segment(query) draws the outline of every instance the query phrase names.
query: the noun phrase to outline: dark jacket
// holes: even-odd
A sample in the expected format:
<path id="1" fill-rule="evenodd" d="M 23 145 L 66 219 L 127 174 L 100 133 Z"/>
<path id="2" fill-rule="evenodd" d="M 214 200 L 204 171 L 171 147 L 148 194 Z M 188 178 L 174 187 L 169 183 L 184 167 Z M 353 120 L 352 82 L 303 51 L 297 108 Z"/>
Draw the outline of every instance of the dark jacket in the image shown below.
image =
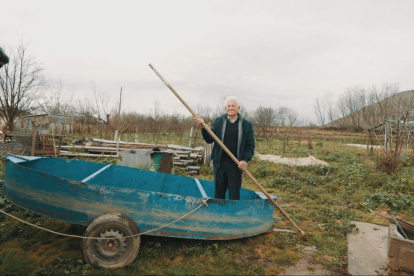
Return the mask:
<path id="1" fill-rule="evenodd" d="M 249 162 L 254 154 L 255 145 L 254 132 L 252 124 L 249 120 L 245 119 L 238 113 L 238 120 L 239 126 L 237 154 L 236 158 L 240 161 L 245 160 L 243 161 Z M 228 121 L 227 114 L 225 114 L 216 118 L 211 129 L 214 134 L 223 142 L 224 136 L 224 132 Z M 222 152 L 221 146 L 215 143 L 213 147 L 211 158 L 212 158 L 214 166 L 218 168 L 220 167 L 220 163 Z M 211 143 L 215 141 L 212 136 L 204 129 L 202 129 L 202 135 L 204 139 L 207 143 Z"/>

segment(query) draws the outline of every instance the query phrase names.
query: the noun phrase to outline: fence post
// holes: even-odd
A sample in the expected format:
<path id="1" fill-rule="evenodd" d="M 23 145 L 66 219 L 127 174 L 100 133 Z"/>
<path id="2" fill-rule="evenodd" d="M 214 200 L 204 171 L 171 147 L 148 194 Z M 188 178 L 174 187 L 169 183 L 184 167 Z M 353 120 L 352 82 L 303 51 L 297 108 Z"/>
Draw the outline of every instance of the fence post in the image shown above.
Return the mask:
<path id="1" fill-rule="evenodd" d="M 192 140 L 193 136 L 192 138 L 193 134 L 193 126 L 192 126 L 190 131 L 189 146 L 190 148 L 191 146 Z"/>
<path id="2" fill-rule="evenodd" d="M 33 127 L 32 141 L 31 156 L 35 156 L 36 145 L 37 135 L 37 128 L 34 124 Z"/>
<path id="3" fill-rule="evenodd" d="M 414 165 L 414 142 L 413 145 L 413 149 L 412 153 L 413 163 L 413 167 Z"/>

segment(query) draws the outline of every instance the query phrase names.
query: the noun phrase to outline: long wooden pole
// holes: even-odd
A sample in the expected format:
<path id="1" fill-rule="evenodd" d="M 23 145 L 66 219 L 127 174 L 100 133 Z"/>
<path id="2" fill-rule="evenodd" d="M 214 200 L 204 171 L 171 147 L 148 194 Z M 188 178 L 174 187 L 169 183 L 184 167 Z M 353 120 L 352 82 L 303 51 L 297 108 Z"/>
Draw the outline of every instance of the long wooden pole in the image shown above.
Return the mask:
<path id="1" fill-rule="evenodd" d="M 296 224 L 280 206 L 276 202 L 265 190 L 251 174 L 245 168 L 244 172 L 254 183 L 266 196 L 276 207 L 289 221 L 304 238 L 306 233 L 300 229 Z M 175 90 L 159 73 L 150 63 L 149 65 L 150 67 L 164 83 L 175 95 L 186 107 L 194 117 L 199 117 L 191 108 L 181 97 Z M 222 148 L 233 160 L 238 166 L 239 162 L 236 157 L 232 154 L 222 142 L 211 130 L 204 122 L 202 126 L 214 139 Z"/>

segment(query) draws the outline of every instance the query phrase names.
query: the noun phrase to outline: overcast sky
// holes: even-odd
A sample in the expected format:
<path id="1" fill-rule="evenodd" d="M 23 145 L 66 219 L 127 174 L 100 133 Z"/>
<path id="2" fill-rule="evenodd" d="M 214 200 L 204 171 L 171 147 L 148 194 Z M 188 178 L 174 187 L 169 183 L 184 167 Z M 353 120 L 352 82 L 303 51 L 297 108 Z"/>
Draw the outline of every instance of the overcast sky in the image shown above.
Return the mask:
<path id="1" fill-rule="evenodd" d="M 309 118 L 316 123 L 313 107 L 315 98 L 329 92 L 339 95 L 348 87 L 358 85 L 366 87 L 385 83 L 399 83 L 401 91 L 414 89 L 414 0 L 311 1 L 275 1 L 196 1 L 170 1 L 24 1 L 14 0 L 1 3 L 0 28 L 0 46 L 16 45 L 19 36 L 31 41 L 30 51 L 44 67 L 46 76 L 53 79 L 62 79 L 65 84 L 74 88 L 78 97 L 91 92 L 92 82 L 101 90 L 110 92 L 115 103 L 122 85 L 125 94 L 124 105 L 129 111 L 146 112 L 153 108 L 155 98 L 159 101 L 162 110 L 169 113 L 178 112 L 189 115 L 181 104 L 148 66 L 150 62 L 194 109 L 198 104 L 216 106 L 219 98 L 232 95 L 237 96 L 247 108 L 287 106 L 296 110 L 301 117 Z"/>

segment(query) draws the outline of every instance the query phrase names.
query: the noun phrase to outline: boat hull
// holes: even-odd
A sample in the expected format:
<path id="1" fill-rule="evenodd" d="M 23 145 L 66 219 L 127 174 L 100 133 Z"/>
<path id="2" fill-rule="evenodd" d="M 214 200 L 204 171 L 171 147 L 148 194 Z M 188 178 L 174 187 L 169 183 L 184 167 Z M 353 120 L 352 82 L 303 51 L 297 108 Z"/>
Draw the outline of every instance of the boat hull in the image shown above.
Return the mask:
<path id="1" fill-rule="evenodd" d="M 221 200 L 209 198 L 207 202 L 207 206 L 203 206 L 193 213 L 186 216 L 189 212 L 201 205 L 206 198 L 141 190 L 130 188 L 98 185 L 80 181 L 71 180 L 56 176 L 24 166 L 23 163 L 17 163 L 9 161 L 7 165 L 3 188 L 3 193 L 6 198 L 16 205 L 41 215 L 80 225 L 88 225 L 99 216 L 109 213 L 119 213 L 127 216 L 134 220 L 142 233 L 143 232 L 159 228 L 183 216 L 181 220 L 161 229 L 148 233 L 148 235 L 163 236 L 182 238 L 214 240 L 235 239 L 260 234 L 271 230 L 274 210 L 273 204 L 268 199 L 238 200 Z"/>

